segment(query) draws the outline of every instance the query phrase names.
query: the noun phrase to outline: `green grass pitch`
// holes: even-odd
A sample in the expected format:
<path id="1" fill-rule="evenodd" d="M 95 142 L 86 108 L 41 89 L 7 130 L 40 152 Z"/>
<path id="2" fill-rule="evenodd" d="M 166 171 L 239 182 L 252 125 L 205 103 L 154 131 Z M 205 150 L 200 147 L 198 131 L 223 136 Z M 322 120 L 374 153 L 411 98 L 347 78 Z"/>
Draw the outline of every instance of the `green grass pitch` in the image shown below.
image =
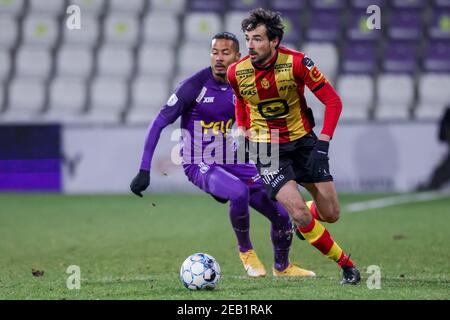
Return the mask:
<path id="1" fill-rule="evenodd" d="M 0 194 L 0 299 L 270 299 L 450 299 L 450 198 L 418 203 L 412 203 L 354 213 L 345 212 L 345 204 L 380 197 L 384 195 L 340 195 L 343 210 L 340 221 L 327 227 L 337 242 L 350 253 L 360 269 L 363 279 L 359 286 L 339 286 L 341 273 L 337 266 L 304 241 L 295 238 L 291 250 L 291 261 L 316 272 L 317 277 L 313 279 L 298 279 L 274 278 L 270 273 L 264 279 L 250 279 L 246 277 L 238 255 L 235 239 L 228 218 L 228 206 L 217 203 L 208 195 L 146 194 L 143 199 L 130 195 L 90 196 L 67 196 L 48 194 Z M 223 275 L 217 289 L 212 291 L 190 291 L 184 288 L 179 279 L 179 269 L 184 259 L 193 252 L 205 252 L 214 256 L 221 266 Z M 268 221 L 257 212 L 251 211 L 251 235 L 254 247 L 269 272 L 273 263 Z M 66 286 L 69 265 L 78 265 L 81 271 L 81 289 L 69 290 Z M 371 265 L 378 265 L 381 271 L 381 288 L 369 290 L 366 284 L 369 274 L 366 269 Z M 38 278 L 32 274 L 32 269 L 45 272 Z"/>

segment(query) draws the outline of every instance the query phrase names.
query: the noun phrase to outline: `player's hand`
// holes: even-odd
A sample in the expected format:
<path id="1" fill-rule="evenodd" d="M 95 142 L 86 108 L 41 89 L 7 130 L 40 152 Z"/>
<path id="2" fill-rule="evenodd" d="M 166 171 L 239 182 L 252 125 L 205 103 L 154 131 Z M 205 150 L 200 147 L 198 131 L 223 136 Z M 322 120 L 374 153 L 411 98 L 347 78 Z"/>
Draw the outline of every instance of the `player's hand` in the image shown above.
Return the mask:
<path id="1" fill-rule="evenodd" d="M 133 193 L 140 197 L 143 197 L 142 192 L 143 191 L 147 189 L 150 183 L 150 172 L 145 170 L 140 170 L 138 174 L 136 176 L 132 181 L 130 185 L 130 188 Z"/>
<path id="2" fill-rule="evenodd" d="M 329 156 L 328 158 L 329 142 L 322 140 L 317 140 L 308 160 L 306 166 L 312 178 L 316 179 L 325 174 L 325 175 L 329 175 Z"/>

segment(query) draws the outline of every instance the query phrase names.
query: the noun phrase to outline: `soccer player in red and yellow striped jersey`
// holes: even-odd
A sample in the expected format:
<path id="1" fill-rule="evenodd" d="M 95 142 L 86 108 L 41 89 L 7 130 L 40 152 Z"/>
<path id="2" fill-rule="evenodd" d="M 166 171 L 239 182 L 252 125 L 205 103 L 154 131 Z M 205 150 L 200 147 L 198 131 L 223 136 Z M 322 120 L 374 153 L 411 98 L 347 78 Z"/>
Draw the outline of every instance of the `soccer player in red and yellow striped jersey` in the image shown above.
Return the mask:
<path id="1" fill-rule="evenodd" d="M 250 143 L 259 144 L 278 145 L 278 165 L 275 170 L 260 161 L 260 153 L 257 154 L 257 165 L 269 195 L 284 206 L 297 226 L 297 231 L 310 243 L 328 257 L 336 262 L 343 270 L 343 284 L 357 284 L 360 280 L 360 275 L 352 261 L 336 243 L 320 221 L 335 222 L 339 217 L 339 204 L 333 178 L 329 172 L 328 155 L 329 142 L 335 130 L 342 108 L 341 100 L 334 89 L 312 60 L 303 53 L 279 46 L 283 36 L 283 24 L 279 13 L 263 9 L 251 10 L 249 17 L 243 20 L 242 29 L 245 34 L 249 54 L 228 68 L 228 79 L 236 95 L 236 122 L 239 129 L 245 131 Z M 325 106 L 324 126 L 318 138 L 313 131 L 314 121 L 311 109 L 307 105 L 304 93 L 306 85 Z M 306 203 L 299 191 L 297 183 L 305 186 L 315 201 Z"/>

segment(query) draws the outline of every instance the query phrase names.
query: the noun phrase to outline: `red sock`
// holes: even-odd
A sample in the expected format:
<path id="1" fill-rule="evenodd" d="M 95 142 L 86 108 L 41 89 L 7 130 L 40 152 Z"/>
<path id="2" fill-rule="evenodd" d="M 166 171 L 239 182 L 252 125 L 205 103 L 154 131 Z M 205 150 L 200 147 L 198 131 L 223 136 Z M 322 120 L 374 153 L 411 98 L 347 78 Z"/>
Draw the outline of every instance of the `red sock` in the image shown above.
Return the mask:
<path id="1" fill-rule="evenodd" d="M 316 206 L 315 202 L 311 201 L 309 201 L 306 203 L 308 208 L 309 208 L 312 215 L 316 220 L 323 221 L 319 215 L 318 210 Z"/>
<path id="2" fill-rule="evenodd" d="M 342 268 L 343 266 L 352 267 L 354 266 L 353 261 L 349 258 L 351 257 L 347 256 L 343 251 L 341 255 L 341 256 L 338 261 L 338 265 Z"/>

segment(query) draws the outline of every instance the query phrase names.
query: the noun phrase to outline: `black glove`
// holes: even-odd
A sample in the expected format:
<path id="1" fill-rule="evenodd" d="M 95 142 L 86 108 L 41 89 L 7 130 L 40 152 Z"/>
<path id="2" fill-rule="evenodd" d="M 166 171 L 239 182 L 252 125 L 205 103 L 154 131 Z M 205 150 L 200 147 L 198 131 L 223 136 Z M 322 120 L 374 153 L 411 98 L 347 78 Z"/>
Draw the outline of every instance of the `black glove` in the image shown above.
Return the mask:
<path id="1" fill-rule="evenodd" d="M 325 175 L 329 175 L 329 164 L 328 160 L 329 160 L 328 154 L 329 146 L 329 142 L 321 140 L 317 140 L 315 145 L 311 153 L 307 162 L 306 166 L 309 171 L 309 173 L 314 180 L 316 180 L 320 177 Z"/>
<path id="2" fill-rule="evenodd" d="M 147 189 L 150 183 L 150 172 L 145 170 L 140 170 L 138 174 L 136 176 L 132 181 L 130 185 L 130 188 L 133 193 L 140 197 L 144 197 L 143 196 L 141 192 Z"/>

